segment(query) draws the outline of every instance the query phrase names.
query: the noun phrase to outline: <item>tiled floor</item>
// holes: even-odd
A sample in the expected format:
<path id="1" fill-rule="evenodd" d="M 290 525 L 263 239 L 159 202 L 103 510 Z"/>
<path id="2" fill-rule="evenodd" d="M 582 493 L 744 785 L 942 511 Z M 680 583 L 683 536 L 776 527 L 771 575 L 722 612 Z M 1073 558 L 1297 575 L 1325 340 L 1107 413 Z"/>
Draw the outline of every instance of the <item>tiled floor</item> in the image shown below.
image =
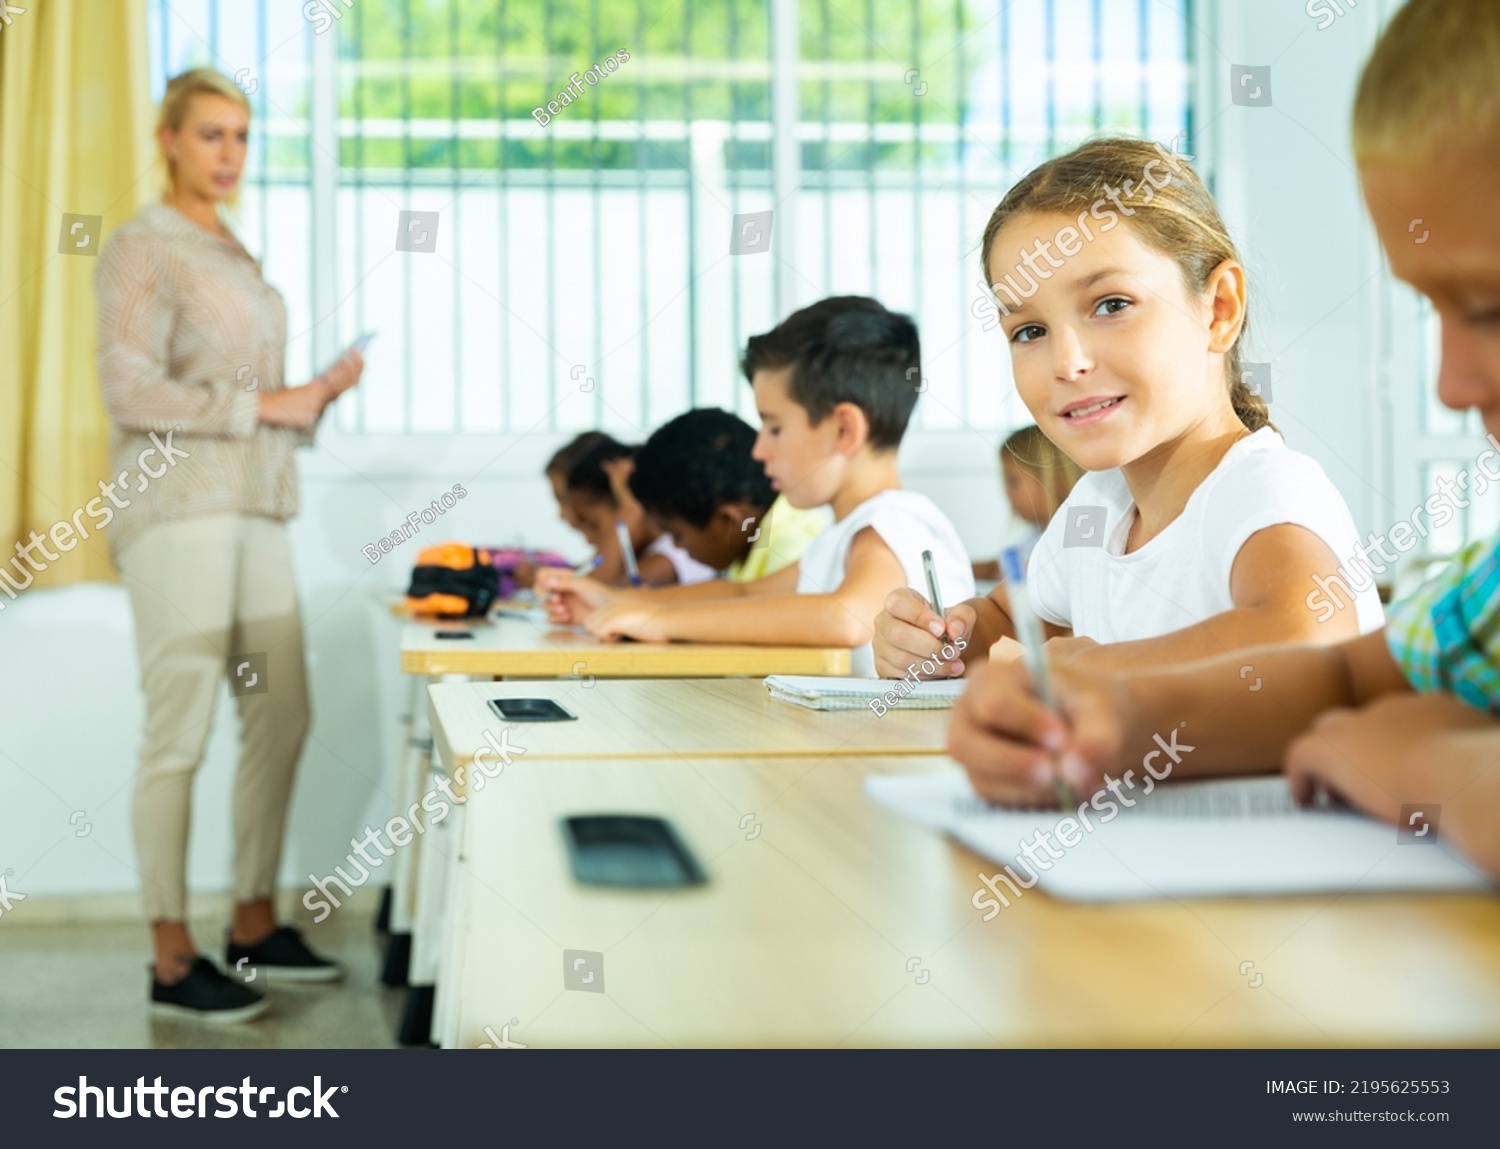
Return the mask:
<path id="1" fill-rule="evenodd" d="M 314 948 L 345 965 L 346 979 L 329 987 L 269 985 L 272 1011 L 251 1023 L 227 1026 L 155 1018 L 147 1011 L 149 942 L 143 923 L 42 925 L 12 924 L 11 914 L 0 928 L 0 1048 L 148 1047 L 173 1048 L 392 1048 L 406 993 L 379 984 L 383 942 L 374 934 L 370 916 L 336 913 L 315 928 L 294 921 Z M 192 922 L 193 937 L 222 969 L 224 921 Z"/>

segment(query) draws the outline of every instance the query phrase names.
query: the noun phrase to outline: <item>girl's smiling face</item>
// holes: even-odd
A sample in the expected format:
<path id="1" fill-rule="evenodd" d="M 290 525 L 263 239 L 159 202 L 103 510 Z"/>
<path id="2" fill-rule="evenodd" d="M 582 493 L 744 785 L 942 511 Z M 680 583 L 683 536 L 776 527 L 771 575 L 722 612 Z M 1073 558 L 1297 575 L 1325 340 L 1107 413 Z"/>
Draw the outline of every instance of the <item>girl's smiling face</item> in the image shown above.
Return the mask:
<path id="1" fill-rule="evenodd" d="M 1067 454 L 1090 471 L 1127 465 L 1200 424 L 1234 418 L 1225 377 L 1226 361 L 1245 316 L 1244 276 L 1240 264 L 1227 260 L 1214 269 L 1203 292 L 1189 293 L 1177 262 L 1140 242 L 1126 219 L 1107 233 L 1098 231 L 1058 267 L 1034 256 L 1036 292 L 1016 306 L 1003 283 L 996 293 L 1006 311 L 1001 326 L 1009 342 L 1017 390 L 1043 432 Z M 1059 232 L 1077 223 L 1067 214 L 1022 212 L 1000 227 L 988 258 L 989 281 L 998 285 L 1006 275 L 1021 288 L 1028 283 L 1020 258 L 1041 240 L 1053 247 Z"/>

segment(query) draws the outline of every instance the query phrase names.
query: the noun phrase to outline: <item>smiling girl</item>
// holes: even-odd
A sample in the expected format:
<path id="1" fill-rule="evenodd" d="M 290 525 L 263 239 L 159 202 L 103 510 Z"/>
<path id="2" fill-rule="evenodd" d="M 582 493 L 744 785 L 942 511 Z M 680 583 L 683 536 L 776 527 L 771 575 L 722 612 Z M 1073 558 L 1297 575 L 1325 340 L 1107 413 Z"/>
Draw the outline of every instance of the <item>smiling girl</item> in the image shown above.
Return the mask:
<path id="1" fill-rule="evenodd" d="M 1050 636 L 1049 657 L 1103 669 L 1140 668 L 1196 659 L 1267 641 L 1333 643 L 1379 628 L 1383 617 L 1372 585 L 1324 623 L 1304 603 L 1312 575 L 1332 575 L 1356 553 L 1355 525 L 1340 495 L 1315 461 L 1287 448 L 1245 375 L 1241 349 L 1247 321 L 1246 275 L 1212 198 L 1189 165 L 1147 142 L 1100 138 L 1038 167 L 1013 187 L 996 208 L 983 235 L 982 260 L 1000 303 L 1018 391 L 1045 436 L 1087 471 L 1044 533 L 1030 559 L 1031 594 Z M 937 616 L 920 596 L 904 588 L 891 593 L 875 626 L 877 672 L 900 677 L 914 659 L 931 658 L 943 634 L 969 638 L 964 660 L 985 661 L 992 644 L 1015 633 L 1003 586 Z M 939 666 L 938 677 L 964 674 L 964 661 Z"/>

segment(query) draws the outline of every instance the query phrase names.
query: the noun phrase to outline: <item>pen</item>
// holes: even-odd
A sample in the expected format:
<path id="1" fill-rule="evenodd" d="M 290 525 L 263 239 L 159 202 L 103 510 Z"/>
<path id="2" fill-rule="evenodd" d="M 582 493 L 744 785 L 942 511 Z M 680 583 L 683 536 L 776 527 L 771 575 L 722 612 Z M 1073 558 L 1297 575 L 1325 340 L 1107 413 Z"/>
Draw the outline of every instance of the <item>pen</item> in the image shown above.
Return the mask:
<path id="1" fill-rule="evenodd" d="M 591 559 L 586 561 L 573 569 L 574 574 L 580 576 L 586 576 L 604 562 L 604 556 L 601 554 L 597 554 Z"/>
<path id="2" fill-rule="evenodd" d="M 1045 658 L 1040 621 L 1030 603 L 1025 574 L 1025 564 L 1020 547 L 1007 547 L 1001 553 L 1001 567 L 1018 639 L 1023 648 L 1025 661 L 1041 701 L 1050 709 L 1055 709 L 1055 700 Z M 1059 771 L 1055 771 L 1055 790 L 1061 809 L 1068 810 L 1076 804 L 1070 788 Z"/>
<path id="3" fill-rule="evenodd" d="M 637 587 L 641 585 L 641 581 L 634 551 L 628 527 L 622 519 L 617 519 L 615 526 L 627 574 L 631 585 Z"/>
<path id="4" fill-rule="evenodd" d="M 932 552 L 925 549 L 922 553 L 922 561 L 932 607 L 940 619 L 944 619 L 944 611 L 940 600 Z"/>

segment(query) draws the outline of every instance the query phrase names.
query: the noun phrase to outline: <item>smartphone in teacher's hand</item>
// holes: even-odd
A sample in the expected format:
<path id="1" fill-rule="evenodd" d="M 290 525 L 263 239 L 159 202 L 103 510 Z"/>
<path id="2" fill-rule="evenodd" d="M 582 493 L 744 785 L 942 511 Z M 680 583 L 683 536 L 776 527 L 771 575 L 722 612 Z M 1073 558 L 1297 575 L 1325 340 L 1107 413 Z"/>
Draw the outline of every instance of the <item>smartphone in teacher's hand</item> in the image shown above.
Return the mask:
<path id="1" fill-rule="evenodd" d="M 351 351 L 357 351 L 362 354 L 376 335 L 377 331 L 372 329 L 359 335 L 340 356 L 340 360 Z M 327 367 L 322 374 L 326 375 L 337 365 L 337 360 Z"/>

